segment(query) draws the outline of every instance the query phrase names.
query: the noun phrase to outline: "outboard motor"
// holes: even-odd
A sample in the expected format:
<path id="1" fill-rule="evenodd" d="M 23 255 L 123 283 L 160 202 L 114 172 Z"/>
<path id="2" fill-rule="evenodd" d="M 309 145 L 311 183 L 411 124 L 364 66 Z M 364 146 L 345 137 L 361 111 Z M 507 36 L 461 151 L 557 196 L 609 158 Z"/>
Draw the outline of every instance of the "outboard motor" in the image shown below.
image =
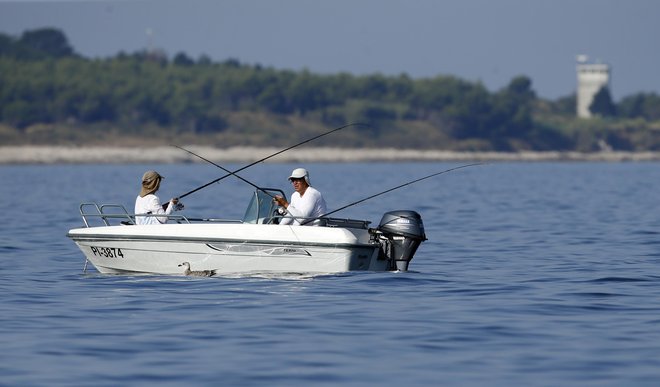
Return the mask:
<path id="1" fill-rule="evenodd" d="M 408 271 L 408 266 L 421 242 L 427 239 L 425 233 L 423 223 L 421 217 L 417 212 L 409 210 L 399 210 L 385 213 L 382 218 L 377 229 L 380 234 L 381 250 L 385 257 L 390 260 L 392 269 L 403 271 Z"/>

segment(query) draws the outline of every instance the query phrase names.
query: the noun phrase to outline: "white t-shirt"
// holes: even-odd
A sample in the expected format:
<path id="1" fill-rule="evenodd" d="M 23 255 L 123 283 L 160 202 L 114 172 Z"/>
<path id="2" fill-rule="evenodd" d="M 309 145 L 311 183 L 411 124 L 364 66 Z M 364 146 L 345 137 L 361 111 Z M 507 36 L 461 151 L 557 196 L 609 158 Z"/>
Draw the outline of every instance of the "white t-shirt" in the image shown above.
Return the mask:
<path id="1" fill-rule="evenodd" d="M 327 213 L 327 208 L 326 203 L 321 193 L 309 185 L 302 197 L 297 191 L 292 194 L 290 203 L 287 209 L 288 214 L 293 217 L 310 218 L 318 217 Z M 292 224 L 295 225 L 300 225 L 298 219 L 288 218 L 283 218 L 280 223 L 284 225 Z M 312 221 L 306 225 L 313 225 Z M 303 223 L 305 219 L 300 219 Z"/>
<path id="2" fill-rule="evenodd" d="M 174 207 L 173 203 L 169 203 L 167 210 L 164 210 L 158 197 L 153 194 L 148 194 L 143 197 L 137 196 L 135 204 L 135 215 L 144 214 L 159 214 L 168 215 L 172 212 Z M 168 218 L 166 217 L 161 217 L 153 216 L 145 217 L 136 216 L 136 224 L 140 225 L 151 224 L 162 224 L 167 222 Z"/>

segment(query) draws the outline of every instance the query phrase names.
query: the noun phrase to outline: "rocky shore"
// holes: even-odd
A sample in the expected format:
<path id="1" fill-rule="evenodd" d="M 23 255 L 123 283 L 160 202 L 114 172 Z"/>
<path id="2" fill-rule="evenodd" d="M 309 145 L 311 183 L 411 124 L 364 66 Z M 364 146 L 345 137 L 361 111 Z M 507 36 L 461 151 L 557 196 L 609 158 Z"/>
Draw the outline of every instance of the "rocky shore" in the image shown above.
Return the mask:
<path id="1" fill-rule="evenodd" d="M 660 161 L 660 152 L 620 152 L 614 151 L 589 153 L 569 152 L 461 152 L 434 150 L 393 149 L 389 148 L 375 149 L 321 148 L 302 147 L 287 151 L 272 158 L 269 162 L 340 162 L 381 161 L 481 161 L 500 162 L 522 161 L 526 162 L 549 161 L 587 161 L 610 162 L 635 161 Z M 0 164 L 49 164 L 158 163 L 172 163 L 203 162 L 198 158 L 174 147 L 99 147 L 91 146 L 77 147 L 55 146 L 0 146 Z M 185 148 L 215 162 L 237 162 L 248 163 L 268 156 L 282 150 L 282 148 L 235 147 L 223 149 L 190 145 Z"/>

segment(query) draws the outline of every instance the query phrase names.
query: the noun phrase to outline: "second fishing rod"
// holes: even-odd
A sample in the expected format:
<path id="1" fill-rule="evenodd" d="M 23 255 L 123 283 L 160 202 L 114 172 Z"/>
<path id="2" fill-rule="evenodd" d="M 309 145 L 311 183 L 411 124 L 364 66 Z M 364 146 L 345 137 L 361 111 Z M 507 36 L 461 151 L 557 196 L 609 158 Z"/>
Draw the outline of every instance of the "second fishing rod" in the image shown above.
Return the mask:
<path id="1" fill-rule="evenodd" d="M 227 172 L 227 176 L 233 176 L 261 191 L 272 198 L 276 198 L 272 194 L 265 190 L 248 180 L 239 175 L 235 172 L 233 172 L 214 162 L 202 156 L 180 146 L 174 145 L 174 147 L 178 148 L 211 164 L 223 170 L 223 171 Z M 241 170 L 236 170 L 239 171 Z"/>
<path id="2" fill-rule="evenodd" d="M 433 177 L 441 175 L 460 169 L 483 165 L 485 163 L 472 163 L 451 168 L 438 172 L 427 175 L 423 177 L 412 180 L 361 199 L 353 202 L 314 218 L 307 219 L 299 221 L 302 226 L 318 219 L 325 218 L 340 211 L 364 202 L 385 194 Z M 246 183 L 263 192 L 272 198 L 276 198 L 272 194 L 246 179 L 214 162 L 207 159 L 193 152 L 179 146 L 175 146 L 223 170 L 229 174 L 227 175 L 232 175 Z"/>
<path id="3" fill-rule="evenodd" d="M 207 183 L 181 195 L 177 197 L 180 199 L 192 194 L 210 185 L 218 182 L 230 176 L 234 176 L 242 180 L 255 187 L 260 189 L 259 187 L 237 175 L 236 174 L 248 168 L 272 158 L 285 152 L 312 141 L 347 128 L 356 126 L 359 127 L 370 127 L 370 124 L 356 122 L 347 124 L 315 136 L 293 145 L 283 149 L 268 156 L 260 159 L 234 171 L 230 171 L 198 155 L 176 145 L 176 147 L 204 160 L 224 170 L 227 174 L 222 176 Z"/>

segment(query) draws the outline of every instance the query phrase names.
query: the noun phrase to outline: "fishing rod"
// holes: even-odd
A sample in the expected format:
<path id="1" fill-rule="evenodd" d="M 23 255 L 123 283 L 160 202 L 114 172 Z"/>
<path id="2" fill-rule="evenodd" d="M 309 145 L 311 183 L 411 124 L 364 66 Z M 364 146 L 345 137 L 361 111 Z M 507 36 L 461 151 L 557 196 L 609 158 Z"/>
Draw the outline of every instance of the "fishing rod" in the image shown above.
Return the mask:
<path id="1" fill-rule="evenodd" d="M 305 220 L 299 224 L 303 225 L 310 222 L 320 218 L 323 218 L 340 211 L 376 197 L 415 183 L 421 181 L 443 174 L 460 169 L 480 165 L 484 165 L 484 163 L 473 163 L 452 168 L 439 172 L 420 178 L 414 180 L 397 186 L 386 190 L 368 197 L 354 202 L 332 211 L 315 218 Z"/>
<path id="2" fill-rule="evenodd" d="M 175 147 L 187 152 L 192 155 L 197 157 L 219 168 L 228 173 L 228 175 L 232 175 L 237 178 L 259 190 L 263 192 L 269 196 L 274 199 L 275 197 L 270 193 L 255 184 L 233 172 L 210 160 L 189 150 L 177 145 L 172 145 Z"/>
<path id="3" fill-rule="evenodd" d="M 267 160 L 280 154 L 304 144 L 312 141 L 335 132 L 352 126 L 361 126 L 370 127 L 370 124 L 360 123 L 350 123 L 313 137 L 279 151 L 268 156 L 258 160 L 243 167 L 214 180 L 194 189 L 179 196 L 178 198 L 182 198 L 187 196 L 200 190 L 212 184 L 220 181 L 234 174 L 242 171 L 250 167 Z"/>

